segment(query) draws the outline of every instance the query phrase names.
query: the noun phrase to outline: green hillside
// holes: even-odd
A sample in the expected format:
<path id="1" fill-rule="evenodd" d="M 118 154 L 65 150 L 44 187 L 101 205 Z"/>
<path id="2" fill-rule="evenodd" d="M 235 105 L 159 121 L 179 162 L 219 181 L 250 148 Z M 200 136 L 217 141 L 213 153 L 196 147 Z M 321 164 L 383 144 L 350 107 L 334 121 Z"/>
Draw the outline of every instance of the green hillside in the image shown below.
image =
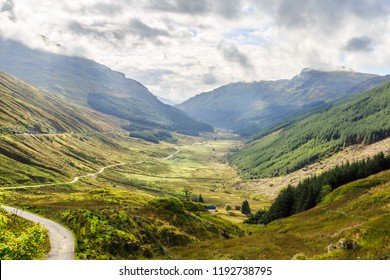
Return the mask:
<path id="1" fill-rule="evenodd" d="M 168 246 L 184 246 L 202 240 L 231 238 L 243 235 L 243 231 L 233 223 L 212 215 L 205 209 L 205 205 L 187 200 L 182 190 L 186 186 L 195 196 L 203 195 L 208 203 L 215 205 L 225 205 L 227 198 L 231 201 L 241 201 L 240 195 L 228 192 L 223 183 L 234 178 L 234 170 L 219 162 L 231 144 L 227 141 L 213 141 L 175 134 L 175 145 L 165 142 L 173 139 L 173 135 L 162 130 L 153 134 L 161 141 L 159 145 L 128 137 L 129 133 L 118 128 L 125 123 L 117 119 L 74 104 L 28 85 L 4 73 L 0 73 L 0 203 L 27 209 L 62 223 L 74 233 L 77 242 L 76 253 L 78 259 L 127 259 L 176 258 L 167 250 Z M 0 258 L 13 259 L 43 259 L 49 248 L 45 231 L 41 227 L 26 223 L 14 224 L 9 215 L 0 211 L 0 230 L 8 233 L 1 236 Z M 178 122 L 186 120 L 180 119 L 180 112 Z"/>
<path id="2" fill-rule="evenodd" d="M 98 111 L 126 120 L 130 121 L 129 125 L 123 126 L 123 128 L 131 131 L 144 130 L 156 128 L 164 129 L 190 135 L 197 135 L 199 131 L 208 132 L 212 132 L 213 128 L 207 124 L 193 120 L 188 116 L 179 110 L 168 105 L 163 104 L 155 98 L 146 103 L 131 97 L 118 97 L 109 95 L 94 93 L 90 93 L 87 100 L 90 106 Z"/>
<path id="3" fill-rule="evenodd" d="M 390 259 L 390 171 L 385 171 L 375 175 L 344 185 L 326 196 L 318 206 L 312 209 L 292 216 L 288 218 L 278 220 L 266 225 L 249 226 L 247 230 L 253 234 L 241 238 L 223 241 L 203 242 L 190 247 L 185 250 L 173 250 L 182 259 L 272 259 L 365 259 L 386 260 Z"/>
<path id="4" fill-rule="evenodd" d="M 226 85 L 209 92 L 199 94 L 180 104 L 175 106 L 188 113 L 191 117 L 210 124 L 215 127 L 229 129 L 243 136 L 251 136 L 257 133 L 262 132 L 272 127 L 321 105 L 326 104 L 335 100 L 360 92 L 362 88 L 369 89 L 381 83 L 389 80 L 390 76 L 379 77 L 375 75 L 346 71 L 322 71 L 310 69 L 305 69 L 290 80 L 263 81 L 248 83 L 235 83 Z"/>
<path id="5" fill-rule="evenodd" d="M 23 133 L 27 132 L 42 133 L 54 133 L 100 131 L 105 131 L 112 130 L 119 126 L 120 122 L 111 117 L 101 114 L 89 109 L 75 105 L 63 99 L 37 89 L 5 73 L 0 72 L 0 133 Z"/>
<path id="6" fill-rule="evenodd" d="M 124 119 L 127 126 L 130 125 L 148 129 L 153 128 L 162 128 L 189 134 L 196 134 L 203 131 L 214 131 L 211 126 L 195 121 L 179 110 L 161 102 L 144 86 L 139 82 L 125 77 L 123 73 L 114 71 L 107 67 L 92 60 L 79 57 L 73 57 L 40 51 L 31 49 L 15 41 L 5 40 L 0 37 L 0 69 L 42 90 L 49 92 L 53 95 L 60 96 L 73 103 Z"/>
<path id="7" fill-rule="evenodd" d="M 254 178 L 279 175 L 289 173 L 330 155 L 345 147 L 356 144 L 369 144 L 390 137 L 390 83 L 386 83 L 371 90 L 319 109 L 315 112 L 302 116 L 266 133 L 262 134 L 259 138 L 248 143 L 237 153 L 230 156 L 230 161 L 239 168 L 243 176 Z"/>

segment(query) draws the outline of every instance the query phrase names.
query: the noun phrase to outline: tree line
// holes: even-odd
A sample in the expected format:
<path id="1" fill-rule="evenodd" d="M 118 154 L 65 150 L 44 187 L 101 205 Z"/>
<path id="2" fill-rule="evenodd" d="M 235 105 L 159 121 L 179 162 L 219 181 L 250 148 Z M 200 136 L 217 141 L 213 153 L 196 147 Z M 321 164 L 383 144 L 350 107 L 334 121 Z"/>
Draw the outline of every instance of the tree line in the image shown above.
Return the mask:
<path id="1" fill-rule="evenodd" d="M 390 81 L 374 89 L 331 104 L 327 104 L 322 108 L 298 117 L 276 128 L 271 129 L 268 134 L 264 133 L 245 145 L 240 151 L 229 156 L 229 161 L 239 168 L 241 176 L 245 178 L 257 178 L 278 176 L 290 173 L 318 160 L 329 156 L 351 145 L 359 144 L 368 145 L 390 137 Z"/>
<path id="2" fill-rule="evenodd" d="M 365 160 L 358 161 L 354 163 L 347 163 L 336 167 L 319 175 L 315 175 L 302 181 L 295 187 L 289 185 L 280 192 L 268 210 L 260 210 L 245 222 L 249 223 L 254 223 L 267 224 L 274 220 L 287 217 L 314 207 L 321 202 L 324 197 L 332 191 L 343 185 L 379 172 L 390 169 L 390 155 L 386 156 L 381 152 L 373 157 Z"/>

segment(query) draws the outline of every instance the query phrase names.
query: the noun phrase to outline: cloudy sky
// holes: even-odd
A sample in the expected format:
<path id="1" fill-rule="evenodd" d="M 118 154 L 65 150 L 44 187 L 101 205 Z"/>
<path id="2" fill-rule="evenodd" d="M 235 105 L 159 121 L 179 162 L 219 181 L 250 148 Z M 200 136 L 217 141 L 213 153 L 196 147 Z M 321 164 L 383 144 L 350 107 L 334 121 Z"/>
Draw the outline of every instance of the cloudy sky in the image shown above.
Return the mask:
<path id="1" fill-rule="evenodd" d="M 154 94 L 174 100 L 184 100 L 191 96 L 231 82 L 290 78 L 306 67 L 325 69 L 342 66 L 363 72 L 390 74 L 390 0 L 236 0 L 147 0 L 143 1 L 123 0 L 62 0 L 0 0 L 0 32 L 3 36 L 17 40 L 35 48 L 43 48 L 49 51 L 93 59 L 123 73 L 147 86 Z"/>

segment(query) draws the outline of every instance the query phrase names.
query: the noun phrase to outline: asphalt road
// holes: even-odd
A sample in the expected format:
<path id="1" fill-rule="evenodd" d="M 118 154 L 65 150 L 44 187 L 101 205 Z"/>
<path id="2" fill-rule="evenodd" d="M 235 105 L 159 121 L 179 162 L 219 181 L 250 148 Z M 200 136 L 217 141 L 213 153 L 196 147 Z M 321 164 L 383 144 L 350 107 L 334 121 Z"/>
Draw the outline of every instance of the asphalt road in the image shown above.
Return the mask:
<path id="1" fill-rule="evenodd" d="M 74 246 L 75 242 L 72 233 L 68 230 L 59 224 L 53 221 L 19 209 L 3 205 L 2 207 L 8 212 L 12 213 L 18 216 L 36 223 L 39 224 L 48 229 L 48 233 L 50 240 L 51 249 L 49 254 L 47 260 L 74 260 L 75 250 Z M 73 184 L 77 182 L 82 178 L 99 175 L 103 172 L 108 168 L 124 165 L 124 163 L 117 164 L 111 165 L 101 168 L 98 172 L 76 177 L 70 182 L 58 183 L 45 184 L 29 186 L 20 186 L 16 187 L 4 188 L 5 189 L 28 188 L 34 188 L 55 185 L 62 185 Z M 180 152 L 179 148 L 175 147 L 177 151 L 164 158 L 164 160 L 172 159 L 174 155 Z M 141 161 L 134 163 L 136 164 L 141 163 Z"/>
<path id="2" fill-rule="evenodd" d="M 53 221 L 49 220 L 28 212 L 15 208 L 7 206 L 0 206 L 8 212 L 12 213 L 18 216 L 31 221 L 40 225 L 48 229 L 48 233 L 50 240 L 51 249 L 47 258 L 47 260 L 74 260 L 75 244 L 73 236 L 71 232 L 59 224 Z"/>

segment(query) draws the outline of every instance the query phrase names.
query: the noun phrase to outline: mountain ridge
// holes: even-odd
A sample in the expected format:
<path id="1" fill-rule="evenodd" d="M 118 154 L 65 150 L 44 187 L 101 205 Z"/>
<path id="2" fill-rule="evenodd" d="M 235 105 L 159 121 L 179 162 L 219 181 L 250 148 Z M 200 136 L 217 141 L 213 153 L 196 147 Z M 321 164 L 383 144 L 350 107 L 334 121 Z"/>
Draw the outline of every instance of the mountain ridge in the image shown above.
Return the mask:
<path id="1" fill-rule="evenodd" d="M 240 168 L 244 176 L 260 177 L 277 175 L 289 173 L 332 154 L 343 148 L 356 144 L 371 144 L 386 138 L 390 136 L 389 108 L 390 82 L 387 82 L 370 90 L 336 101 L 317 110 L 309 112 L 255 137 L 246 144 L 241 150 L 230 157 L 231 162 Z"/>
<path id="2" fill-rule="evenodd" d="M 128 78 L 122 73 L 112 70 L 106 66 L 85 58 L 65 56 L 31 49 L 17 42 L 0 38 L 0 69 L 36 87 L 62 97 L 73 103 L 124 119 L 137 127 L 143 128 L 143 124 L 136 121 L 153 119 L 145 129 L 160 128 L 191 134 L 196 134 L 202 131 L 213 131 L 212 127 L 194 120 L 182 112 L 159 101 L 147 88 L 137 81 Z M 98 94 L 95 101 L 91 101 L 91 95 Z M 125 112 L 122 114 L 113 114 L 113 112 Z M 114 107 L 108 103 L 115 101 Z M 180 120 L 180 124 L 176 123 Z"/>
<path id="3" fill-rule="evenodd" d="M 350 71 L 334 71 L 330 72 L 305 68 L 300 73 L 289 80 L 263 81 L 248 83 L 234 83 L 222 86 L 209 92 L 201 93 L 176 106 L 178 108 L 188 113 L 191 117 L 218 127 L 232 130 L 243 136 L 250 136 L 270 128 L 288 119 L 334 100 L 357 93 L 358 89 L 351 91 L 352 87 L 371 79 L 371 84 L 366 87 L 370 88 L 381 82 L 378 75 L 361 73 Z M 383 80 L 390 80 L 386 75 Z"/>
<path id="4" fill-rule="evenodd" d="M 77 132 L 96 131 L 100 132 L 113 130 L 119 127 L 120 121 L 114 118 L 72 103 L 64 99 L 35 88 L 12 76 L 0 71 L 0 95 L 1 93 L 0 125 L 1 131 L 11 133 L 21 133 L 25 132 L 34 133 L 64 133 Z"/>

